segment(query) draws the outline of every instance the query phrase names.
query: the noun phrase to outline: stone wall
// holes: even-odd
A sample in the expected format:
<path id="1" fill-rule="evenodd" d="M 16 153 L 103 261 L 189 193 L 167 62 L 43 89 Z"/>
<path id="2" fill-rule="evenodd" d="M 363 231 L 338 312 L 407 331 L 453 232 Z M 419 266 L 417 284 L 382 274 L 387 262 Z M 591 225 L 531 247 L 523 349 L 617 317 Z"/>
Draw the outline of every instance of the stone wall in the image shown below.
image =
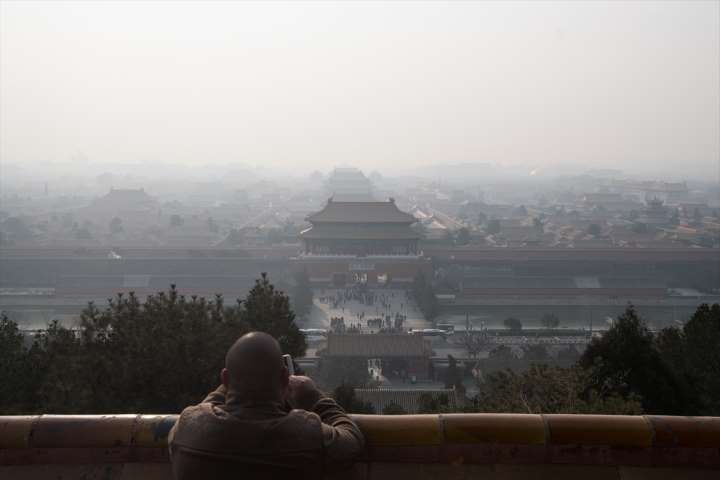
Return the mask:
<path id="1" fill-rule="evenodd" d="M 332 474 L 327 478 L 360 479 L 499 479 L 629 479 L 720 479 L 720 417 L 694 417 L 568 415 L 448 414 L 388 416 L 354 415 L 366 436 L 368 445 L 365 456 L 351 471 Z M 0 416 L 0 478 L 15 479 L 94 479 L 168 479 L 172 477 L 167 454 L 167 434 L 177 418 L 173 415 L 121 415 L 59 416 Z"/>

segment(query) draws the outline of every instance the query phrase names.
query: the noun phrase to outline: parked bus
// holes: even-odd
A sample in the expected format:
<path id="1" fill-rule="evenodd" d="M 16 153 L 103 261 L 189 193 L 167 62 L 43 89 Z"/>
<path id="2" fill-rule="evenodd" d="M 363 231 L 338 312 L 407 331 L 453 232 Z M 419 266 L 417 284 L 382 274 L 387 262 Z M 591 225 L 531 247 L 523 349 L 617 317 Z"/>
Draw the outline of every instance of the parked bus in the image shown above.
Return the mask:
<path id="1" fill-rule="evenodd" d="M 327 336 L 327 330 L 323 329 L 299 329 L 301 333 L 307 337 L 312 336 Z"/>
<path id="2" fill-rule="evenodd" d="M 416 335 L 429 336 L 427 337 L 440 336 L 445 337 L 449 334 L 446 331 L 438 329 L 418 329 L 416 330 L 410 330 L 410 334 Z"/>
<path id="3" fill-rule="evenodd" d="M 455 326 L 456 325 L 452 324 L 442 323 L 444 324 L 439 324 L 437 325 L 437 329 L 445 331 L 448 334 L 454 334 L 455 330 Z"/>

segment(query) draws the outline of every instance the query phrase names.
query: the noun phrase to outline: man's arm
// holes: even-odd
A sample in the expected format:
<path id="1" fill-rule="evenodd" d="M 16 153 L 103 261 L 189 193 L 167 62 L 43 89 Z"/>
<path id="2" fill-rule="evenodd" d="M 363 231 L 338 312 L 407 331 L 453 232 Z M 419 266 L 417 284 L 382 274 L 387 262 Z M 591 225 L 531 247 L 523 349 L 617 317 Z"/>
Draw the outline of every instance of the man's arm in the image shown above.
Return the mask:
<path id="1" fill-rule="evenodd" d="M 364 436 L 357 426 L 340 406 L 332 399 L 324 396 L 310 378 L 302 376 L 292 376 L 290 378 L 287 401 L 292 407 L 302 409 L 316 413 L 322 421 L 324 455 L 326 464 L 330 466 L 350 462 L 356 459 L 362 454 L 364 447 Z"/>
<path id="2" fill-rule="evenodd" d="M 358 427 L 347 414 L 333 399 L 324 397 L 317 402 L 312 410 L 320 416 L 322 422 L 325 463 L 329 465 L 342 464 L 356 460 L 364 451 L 364 436 Z"/>

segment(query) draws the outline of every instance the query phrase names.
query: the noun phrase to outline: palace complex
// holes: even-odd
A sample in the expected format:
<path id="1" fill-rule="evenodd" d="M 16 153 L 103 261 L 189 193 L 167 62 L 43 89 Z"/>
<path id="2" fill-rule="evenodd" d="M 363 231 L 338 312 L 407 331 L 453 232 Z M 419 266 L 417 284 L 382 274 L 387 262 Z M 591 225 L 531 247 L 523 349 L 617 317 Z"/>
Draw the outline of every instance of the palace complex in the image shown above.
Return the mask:
<path id="1" fill-rule="evenodd" d="M 425 259 L 418 248 L 419 234 L 410 227 L 417 221 L 413 216 L 400 210 L 392 198 L 387 201 L 362 201 L 358 202 L 338 201 L 330 198 L 322 210 L 307 217 L 311 227 L 301 232 L 302 251 L 297 260 L 297 267 L 305 270 L 313 283 L 340 286 L 352 284 L 384 285 L 390 283 L 409 283 L 418 273 L 430 271 L 429 260 Z"/>

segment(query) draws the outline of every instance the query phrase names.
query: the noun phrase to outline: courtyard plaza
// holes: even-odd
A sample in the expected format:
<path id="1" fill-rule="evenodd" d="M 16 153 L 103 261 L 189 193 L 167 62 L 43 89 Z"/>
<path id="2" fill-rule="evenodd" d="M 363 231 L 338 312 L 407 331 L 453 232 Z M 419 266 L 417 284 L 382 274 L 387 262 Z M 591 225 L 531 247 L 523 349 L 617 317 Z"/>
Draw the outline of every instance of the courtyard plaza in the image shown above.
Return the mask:
<path id="1" fill-rule="evenodd" d="M 357 327 L 360 333 L 376 333 L 380 328 L 371 321 L 378 318 L 385 319 L 390 315 L 392 323 L 397 315 L 403 316 L 402 331 L 406 332 L 410 330 L 433 328 L 432 323 L 425 318 L 411 297 L 408 290 L 400 288 L 361 288 L 356 286 L 345 288 L 322 288 L 314 290 L 313 306 L 304 325 L 305 328 L 331 329 L 331 318 L 343 318 L 346 328 Z"/>

